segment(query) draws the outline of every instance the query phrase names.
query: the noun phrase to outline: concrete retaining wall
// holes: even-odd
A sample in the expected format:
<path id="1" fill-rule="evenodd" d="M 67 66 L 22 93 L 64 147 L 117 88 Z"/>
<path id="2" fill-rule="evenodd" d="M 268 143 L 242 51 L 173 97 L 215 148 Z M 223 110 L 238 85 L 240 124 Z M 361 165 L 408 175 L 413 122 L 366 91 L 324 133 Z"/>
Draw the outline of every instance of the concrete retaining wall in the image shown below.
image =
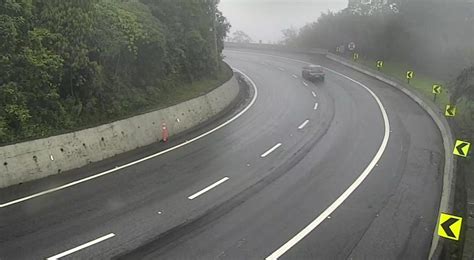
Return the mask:
<path id="1" fill-rule="evenodd" d="M 234 76 L 231 80 L 207 94 L 170 107 L 96 127 L 57 136 L 0 147 L 0 188 L 17 184 L 41 178 L 83 166 L 91 162 L 96 162 L 133 149 L 148 145 L 161 139 L 161 124 L 166 123 L 170 136 L 175 135 L 198 125 L 215 116 L 229 106 L 239 96 L 239 85 Z"/>

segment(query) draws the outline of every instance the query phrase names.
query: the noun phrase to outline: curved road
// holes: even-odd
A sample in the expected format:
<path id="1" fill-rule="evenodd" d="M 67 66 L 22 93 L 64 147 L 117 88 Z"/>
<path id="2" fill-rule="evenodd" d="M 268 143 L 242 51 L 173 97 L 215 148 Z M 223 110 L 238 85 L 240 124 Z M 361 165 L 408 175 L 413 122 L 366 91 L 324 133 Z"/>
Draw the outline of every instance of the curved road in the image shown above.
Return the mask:
<path id="1" fill-rule="evenodd" d="M 320 57 L 262 53 L 243 50 L 226 50 L 226 61 L 250 78 L 255 87 L 253 100 L 248 100 L 244 111 L 229 116 L 171 142 L 169 147 L 191 140 L 181 147 L 150 159 L 70 187 L 12 204 L 7 203 L 26 196 L 86 178 L 168 148 L 157 144 L 73 171 L 68 174 L 0 190 L 0 259 L 32 259 L 48 257 L 150 259 L 275 259 L 333 259 L 390 258 L 414 259 L 427 258 L 438 211 L 442 181 L 443 151 L 441 137 L 430 117 L 408 97 L 378 81 Z M 313 84 L 300 79 L 300 71 L 305 61 L 327 66 L 326 82 Z M 226 125 L 196 140 L 190 139 L 222 125 Z"/>

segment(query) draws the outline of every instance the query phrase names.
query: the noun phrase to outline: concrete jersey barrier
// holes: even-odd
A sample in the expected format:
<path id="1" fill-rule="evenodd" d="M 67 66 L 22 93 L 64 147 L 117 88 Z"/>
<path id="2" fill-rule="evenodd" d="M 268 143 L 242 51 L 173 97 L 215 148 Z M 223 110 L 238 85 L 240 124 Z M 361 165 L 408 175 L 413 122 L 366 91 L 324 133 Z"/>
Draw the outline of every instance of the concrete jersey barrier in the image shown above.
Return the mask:
<path id="1" fill-rule="evenodd" d="M 206 94 L 173 106 L 92 128 L 51 137 L 0 147 L 0 188 L 30 181 L 84 166 L 92 162 L 96 162 L 161 140 L 162 136 L 162 123 L 166 123 L 169 136 L 173 136 L 198 125 L 215 116 L 232 104 L 239 95 L 240 88 L 236 78 L 232 77 L 229 81 L 210 92 Z"/>

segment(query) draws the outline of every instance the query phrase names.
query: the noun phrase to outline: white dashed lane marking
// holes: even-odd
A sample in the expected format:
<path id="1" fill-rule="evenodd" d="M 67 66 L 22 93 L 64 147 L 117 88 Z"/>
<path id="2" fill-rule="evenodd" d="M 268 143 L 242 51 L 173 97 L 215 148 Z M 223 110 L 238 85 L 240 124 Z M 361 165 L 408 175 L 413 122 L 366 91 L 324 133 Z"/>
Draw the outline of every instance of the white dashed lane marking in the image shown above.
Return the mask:
<path id="1" fill-rule="evenodd" d="M 198 192 L 188 197 L 189 200 L 192 200 L 198 197 L 212 189 L 230 179 L 228 177 L 224 177 L 224 178 L 212 184 Z"/>
<path id="2" fill-rule="evenodd" d="M 309 120 L 306 120 L 297 128 L 301 130 L 302 129 L 308 124 Z"/>
<path id="3" fill-rule="evenodd" d="M 263 158 L 267 156 L 278 148 L 283 144 L 280 143 L 278 143 L 260 156 Z"/>
<path id="4" fill-rule="evenodd" d="M 71 249 L 64 252 L 47 258 L 47 260 L 55 260 L 74 253 L 81 250 L 94 245 L 101 242 L 111 238 L 115 236 L 114 232 L 86 243 Z"/>

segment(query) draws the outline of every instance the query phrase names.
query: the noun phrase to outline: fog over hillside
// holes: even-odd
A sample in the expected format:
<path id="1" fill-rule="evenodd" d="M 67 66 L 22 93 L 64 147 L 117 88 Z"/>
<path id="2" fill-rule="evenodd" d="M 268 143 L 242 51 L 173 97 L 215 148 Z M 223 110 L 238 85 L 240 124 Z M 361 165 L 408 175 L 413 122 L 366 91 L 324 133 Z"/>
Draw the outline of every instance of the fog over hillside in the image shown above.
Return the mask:
<path id="1" fill-rule="evenodd" d="M 232 25 L 231 33 L 237 30 L 241 30 L 245 32 L 255 41 L 261 40 L 266 43 L 270 41 L 275 42 L 282 40 L 281 30 L 291 27 L 299 28 L 314 21 L 320 16 L 321 12 L 326 12 L 329 10 L 338 11 L 347 7 L 348 0 L 220 0 L 219 8 L 227 18 Z"/>

